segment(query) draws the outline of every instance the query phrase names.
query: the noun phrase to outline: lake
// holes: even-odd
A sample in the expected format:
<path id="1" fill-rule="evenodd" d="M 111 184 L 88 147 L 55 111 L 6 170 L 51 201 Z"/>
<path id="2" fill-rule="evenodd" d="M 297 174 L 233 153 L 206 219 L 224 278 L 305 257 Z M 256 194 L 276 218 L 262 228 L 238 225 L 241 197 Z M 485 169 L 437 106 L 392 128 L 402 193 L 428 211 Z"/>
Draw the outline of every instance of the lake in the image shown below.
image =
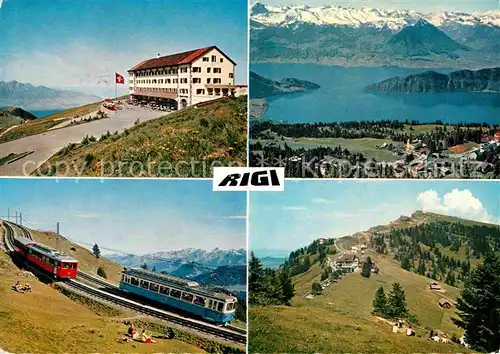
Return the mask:
<path id="1" fill-rule="evenodd" d="M 64 109 L 54 109 L 50 110 L 36 110 L 28 111 L 37 117 L 39 118 L 43 118 L 55 113 L 62 111 Z"/>
<path id="2" fill-rule="evenodd" d="M 388 67 L 359 67 L 349 68 L 309 64 L 251 64 L 250 69 L 258 74 L 270 79 L 279 80 L 288 77 L 310 81 L 320 85 L 320 89 L 310 92 L 273 96 L 268 99 L 269 107 L 263 118 L 291 123 L 308 122 L 333 122 L 371 120 L 416 120 L 420 122 L 432 122 L 439 120 L 448 123 L 468 122 L 496 124 L 500 124 L 500 94 L 494 93 L 435 93 L 413 94 L 375 94 L 362 92 L 364 86 L 396 76 L 413 74 L 429 70 L 423 69 Z M 448 73 L 454 69 L 440 69 L 439 72 Z"/>
<path id="3" fill-rule="evenodd" d="M 30 110 L 24 109 L 38 118 L 43 118 L 55 113 L 62 111 L 63 109 L 42 110 Z M 9 107 L 7 106 L 5 107 L 0 107 L 0 109 L 4 109 Z"/>

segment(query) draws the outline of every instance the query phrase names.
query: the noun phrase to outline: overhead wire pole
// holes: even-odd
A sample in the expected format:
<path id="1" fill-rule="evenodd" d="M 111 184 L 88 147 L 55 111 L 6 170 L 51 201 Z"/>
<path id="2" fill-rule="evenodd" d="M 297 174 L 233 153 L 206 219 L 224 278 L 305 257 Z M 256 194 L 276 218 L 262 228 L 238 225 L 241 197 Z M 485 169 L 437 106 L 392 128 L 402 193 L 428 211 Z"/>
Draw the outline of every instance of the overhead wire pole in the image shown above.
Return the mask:
<path id="1" fill-rule="evenodd" d="M 56 229 L 56 249 L 59 250 L 59 222 L 57 222 Z"/>

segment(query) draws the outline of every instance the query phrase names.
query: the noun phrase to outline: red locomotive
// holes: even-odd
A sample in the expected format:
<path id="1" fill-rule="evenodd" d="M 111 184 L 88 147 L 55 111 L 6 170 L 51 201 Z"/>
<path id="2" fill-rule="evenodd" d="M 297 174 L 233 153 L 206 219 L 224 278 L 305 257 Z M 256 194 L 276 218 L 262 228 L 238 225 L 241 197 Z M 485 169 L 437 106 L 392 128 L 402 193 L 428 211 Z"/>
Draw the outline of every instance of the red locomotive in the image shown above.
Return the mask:
<path id="1" fill-rule="evenodd" d="M 16 251 L 21 255 L 29 262 L 35 265 L 56 277 L 57 278 L 75 278 L 77 274 L 78 262 L 76 259 L 62 254 L 57 251 L 28 238 L 22 237 L 16 237 L 14 240 Z"/>

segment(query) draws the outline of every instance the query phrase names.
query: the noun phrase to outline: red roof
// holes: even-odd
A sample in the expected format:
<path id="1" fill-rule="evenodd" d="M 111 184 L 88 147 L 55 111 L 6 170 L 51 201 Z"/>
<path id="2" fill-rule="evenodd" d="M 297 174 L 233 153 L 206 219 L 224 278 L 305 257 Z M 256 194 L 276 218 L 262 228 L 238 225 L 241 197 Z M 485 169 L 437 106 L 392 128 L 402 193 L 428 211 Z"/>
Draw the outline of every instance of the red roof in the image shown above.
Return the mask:
<path id="1" fill-rule="evenodd" d="M 216 46 L 212 46 L 210 47 L 202 48 L 189 51 L 151 59 L 142 61 L 127 71 L 133 71 L 156 68 L 170 66 L 178 65 L 187 64 L 191 63 L 200 57 L 206 54 L 215 48 L 230 61 L 235 65 L 237 64 L 231 59 Z"/>

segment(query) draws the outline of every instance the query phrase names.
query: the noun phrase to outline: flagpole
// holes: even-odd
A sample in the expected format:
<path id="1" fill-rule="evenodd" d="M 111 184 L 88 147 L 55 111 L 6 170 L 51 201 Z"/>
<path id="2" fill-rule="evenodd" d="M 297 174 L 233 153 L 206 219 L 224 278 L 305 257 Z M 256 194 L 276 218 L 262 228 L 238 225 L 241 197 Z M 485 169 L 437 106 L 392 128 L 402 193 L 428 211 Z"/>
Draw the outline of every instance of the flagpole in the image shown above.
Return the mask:
<path id="1" fill-rule="evenodd" d="M 115 101 L 117 98 L 117 83 L 116 80 L 117 82 L 116 77 L 116 73 L 115 75 Z"/>

